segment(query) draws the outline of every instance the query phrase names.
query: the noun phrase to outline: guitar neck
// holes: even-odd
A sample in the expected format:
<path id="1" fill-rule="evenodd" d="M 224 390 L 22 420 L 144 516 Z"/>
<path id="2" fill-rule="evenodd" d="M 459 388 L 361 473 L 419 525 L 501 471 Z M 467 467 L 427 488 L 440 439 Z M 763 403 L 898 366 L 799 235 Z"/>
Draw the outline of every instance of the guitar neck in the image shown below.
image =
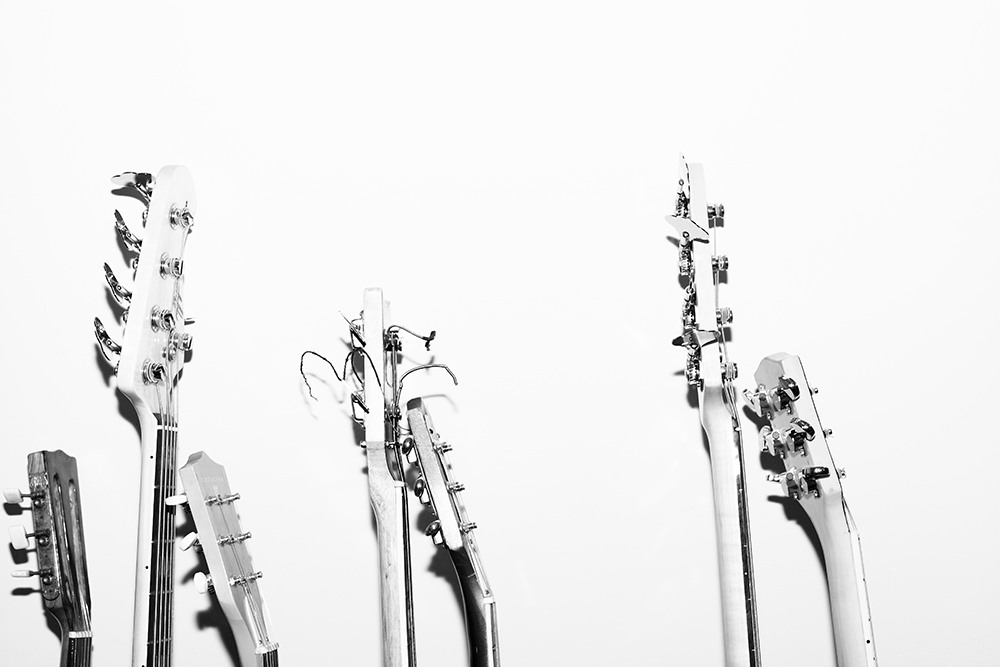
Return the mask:
<path id="1" fill-rule="evenodd" d="M 278 648 L 273 648 L 257 655 L 257 667 L 278 667 Z"/>
<path id="2" fill-rule="evenodd" d="M 151 415 L 140 416 L 142 431 L 142 455 L 133 637 L 133 667 L 170 667 L 172 660 L 173 593 L 174 585 L 174 544 L 176 535 L 175 506 L 165 504 L 165 499 L 176 494 L 178 429 L 174 418 L 157 419 Z"/>
<path id="3" fill-rule="evenodd" d="M 824 511 L 829 515 L 820 522 L 814 520 L 822 545 L 827 574 L 835 644 L 839 667 L 877 667 L 877 661 L 867 587 L 862 558 L 860 536 L 846 502 L 826 504 Z"/>
<path id="4" fill-rule="evenodd" d="M 711 383 L 711 378 L 706 378 L 701 393 L 701 421 L 709 441 L 714 496 L 726 663 L 727 667 L 760 667 L 759 638 L 744 464 L 740 422 L 732 399 L 723 383 Z"/>
<path id="5" fill-rule="evenodd" d="M 464 602 L 470 661 L 471 667 L 500 667 L 496 606 L 492 592 L 484 588 L 485 577 L 478 561 L 478 552 L 475 547 L 474 539 L 471 534 L 465 536 L 467 547 L 460 550 L 448 550 L 460 581 Z"/>
<path id="6" fill-rule="evenodd" d="M 90 667 L 90 661 L 92 642 L 92 631 L 84 631 L 76 632 L 68 631 L 63 632 L 60 655 L 60 667 Z"/>

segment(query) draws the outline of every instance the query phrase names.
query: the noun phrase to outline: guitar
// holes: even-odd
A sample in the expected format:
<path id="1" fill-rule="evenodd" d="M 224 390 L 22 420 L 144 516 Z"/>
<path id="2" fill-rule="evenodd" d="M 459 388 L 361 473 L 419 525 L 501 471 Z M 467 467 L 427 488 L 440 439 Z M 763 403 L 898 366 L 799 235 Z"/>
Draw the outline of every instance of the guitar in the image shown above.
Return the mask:
<path id="1" fill-rule="evenodd" d="M 763 359 L 755 375 L 757 389 L 743 392 L 747 402 L 756 413 L 770 421 L 761 431 L 762 450 L 780 459 L 785 469 L 784 473 L 769 476 L 770 481 L 779 482 L 786 496 L 796 499 L 807 513 L 819 536 L 826 566 L 837 657 L 839 667 L 872 667 L 877 665 L 873 631 L 859 536 L 854 520 L 844 498 L 840 479 L 844 472 L 836 467 L 826 439 L 831 432 L 822 428 L 813 398 L 816 390 L 809 385 L 799 357 L 779 352 Z"/>
<path id="2" fill-rule="evenodd" d="M 415 366 L 400 374 L 399 363 L 402 357 L 401 333 L 405 332 L 423 341 L 428 351 L 435 334 L 421 336 L 399 325 L 390 324 L 389 306 L 378 287 L 364 290 L 363 310 L 360 319 L 349 323 L 351 348 L 345 361 L 344 380 L 349 366 L 360 389 L 351 393 L 351 405 L 354 418 L 363 424 L 368 471 L 370 502 L 375 516 L 379 559 L 382 654 L 384 667 L 415 667 L 416 657 L 410 551 L 408 505 L 401 448 L 401 411 L 399 405 L 403 381 L 407 375 L 420 370 L 443 368 L 457 381 L 446 365 L 432 363 Z"/>
<path id="3" fill-rule="evenodd" d="M 90 667 L 92 634 L 90 611 L 90 597 L 76 460 L 60 450 L 35 452 L 28 455 L 29 492 L 24 494 L 17 489 L 4 489 L 6 503 L 19 505 L 25 497 L 31 500 L 33 532 L 28 534 L 20 524 L 9 529 L 13 549 L 23 550 L 29 548 L 29 537 L 34 539 L 38 570 L 18 570 L 11 573 L 16 577 L 39 576 L 44 607 L 58 622 L 61 636 L 60 667 Z"/>
<path id="4" fill-rule="evenodd" d="M 719 305 L 720 274 L 728 269 L 728 258 L 716 252 L 716 234 L 724 219 L 724 207 L 707 203 L 702 165 L 687 162 L 681 156 L 679 187 L 674 214 L 667 218 L 679 234 L 679 273 L 686 281 L 682 318 L 683 334 L 672 343 L 687 349 L 686 375 L 688 383 L 697 389 L 701 423 L 708 437 L 712 472 L 723 618 L 726 667 L 760 667 L 759 636 L 741 426 L 733 382 L 737 376 L 737 365 L 729 361 L 723 328 L 732 321 L 731 309 Z"/>
<path id="5" fill-rule="evenodd" d="M 197 530 L 181 540 L 180 547 L 184 551 L 193 546 L 202 551 L 208 564 L 210 574 L 196 573 L 195 586 L 200 593 L 213 592 L 227 617 L 235 639 L 242 667 L 278 667 L 278 644 L 273 640 L 270 621 L 258 581 L 263 575 L 254 568 L 246 542 L 251 536 L 251 532 L 244 532 L 235 503 L 240 494 L 231 492 L 225 468 L 215 462 L 204 452 L 194 453 L 178 473 L 184 489 L 183 500 L 189 510 Z"/>
<path id="6" fill-rule="evenodd" d="M 172 659 L 175 517 L 176 505 L 165 501 L 175 495 L 178 430 L 178 383 L 193 339 L 184 329 L 194 321 L 185 319 L 183 307 L 183 254 L 196 210 L 194 188 L 187 168 L 167 165 L 156 175 L 127 172 L 112 179 L 119 192 L 143 201 L 145 233 L 141 241 L 128 229 L 121 214 L 115 212 L 117 229 L 126 248 L 140 253 L 133 263 L 135 282 L 132 292 L 123 287 L 107 263 L 104 271 L 114 299 L 126 308 L 124 337 L 121 344 L 114 342 L 99 319 L 95 318 L 95 332 L 101 352 L 114 364 L 118 389 L 130 400 L 139 418 L 141 437 L 141 468 L 132 661 L 133 667 L 170 667 Z"/>
<path id="7" fill-rule="evenodd" d="M 414 485 L 414 492 L 422 504 L 429 505 L 436 518 L 428 527 L 426 532 L 435 543 L 446 548 L 456 570 L 463 594 L 466 617 L 466 626 L 471 667 L 500 667 L 499 646 L 495 600 L 487 579 L 473 533 L 477 525 L 469 520 L 461 494 L 465 486 L 455 481 L 447 452 L 451 449 L 436 431 L 422 399 L 416 398 L 407 402 L 407 420 L 411 436 L 404 443 L 404 450 L 408 458 L 418 466 L 420 474 Z"/>

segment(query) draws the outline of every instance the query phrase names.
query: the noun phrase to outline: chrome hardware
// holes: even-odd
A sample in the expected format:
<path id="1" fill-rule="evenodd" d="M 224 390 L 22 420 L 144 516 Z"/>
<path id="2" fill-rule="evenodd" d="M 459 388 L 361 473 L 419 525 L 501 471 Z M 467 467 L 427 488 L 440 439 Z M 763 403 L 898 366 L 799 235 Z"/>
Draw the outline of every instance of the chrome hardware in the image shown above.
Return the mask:
<path id="1" fill-rule="evenodd" d="M 819 393 L 819 388 L 817 387 L 810 387 L 810 393 L 811 395 L 815 395 Z"/>
<path id="2" fill-rule="evenodd" d="M 847 473 L 846 469 L 842 468 L 837 468 L 836 471 L 838 479 L 846 478 L 847 474 Z"/>
<path id="3" fill-rule="evenodd" d="M 723 219 L 725 214 L 724 205 L 720 204 L 709 204 L 707 207 L 708 217 L 714 220 Z"/>
<path id="4" fill-rule="evenodd" d="M 183 274 L 183 259 L 172 257 L 165 253 L 161 256 L 160 267 L 160 276 L 165 279 L 169 277 L 180 278 Z"/>
<path id="5" fill-rule="evenodd" d="M 186 535 L 181 540 L 179 544 L 180 551 L 186 551 L 194 545 L 196 552 L 201 553 L 202 549 L 200 542 L 198 532 L 191 532 Z"/>
<path id="6" fill-rule="evenodd" d="M 176 357 L 178 352 L 187 352 L 191 350 L 193 345 L 193 338 L 191 334 L 181 333 L 175 331 L 171 333 L 170 338 L 163 351 L 164 357 L 169 361 L 173 361 Z"/>
<path id="7" fill-rule="evenodd" d="M 131 233 L 119 211 L 115 209 L 114 213 L 115 217 L 115 226 L 121 240 L 126 249 L 134 253 L 140 253 L 142 242 L 135 235 Z"/>
<path id="8" fill-rule="evenodd" d="M 722 364 L 721 370 L 724 380 L 731 382 L 737 379 L 738 375 L 738 368 L 736 362 L 730 362 L 728 363 Z"/>
<path id="9" fill-rule="evenodd" d="M 685 372 L 687 383 L 692 386 L 699 386 L 701 381 L 700 376 L 700 370 L 697 359 L 693 358 L 690 355 L 686 361 Z"/>
<path id="10" fill-rule="evenodd" d="M 111 355 L 120 355 L 122 349 L 120 345 L 113 341 L 103 325 L 99 318 L 95 317 L 94 321 L 95 335 L 102 353 L 109 362 L 116 363 Z"/>
<path id="11" fill-rule="evenodd" d="M 447 486 L 449 492 L 454 494 L 465 490 L 465 485 L 458 482 L 450 482 Z"/>
<path id="12" fill-rule="evenodd" d="M 405 437 L 401 444 L 401 451 L 410 465 L 411 464 L 417 464 L 417 457 L 414 445 L 414 440 L 410 437 Z"/>
<path id="13" fill-rule="evenodd" d="M 106 280 L 110 290 L 117 303 L 125 307 L 127 307 L 132 297 L 132 292 L 122 286 L 107 263 L 104 266 Z"/>
<path id="14" fill-rule="evenodd" d="M 810 466 L 800 470 L 792 468 L 783 473 L 768 475 L 766 480 L 779 483 L 786 496 L 798 500 L 810 496 L 819 497 L 820 493 L 817 481 L 830 476 L 830 470 L 823 466 Z"/>
<path id="15" fill-rule="evenodd" d="M 429 493 L 427 491 L 426 483 L 422 477 L 418 478 L 414 484 L 414 494 L 422 504 L 429 505 L 431 501 Z"/>
<path id="16" fill-rule="evenodd" d="M 799 418 L 793 418 L 788 426 L 775 432 L 770 426 L 764 426 L 761 431 L 761 450 L 784 459 L 789 454 L 805 454 L 805 443 L 814 439 L 815 431 L 811 425 Z"/>
<path id="17" fill-rule="evenodd" d="M 195 324 L 195 318 L 191 317 L 185 317 L 184 322 L 185 326 L 190 326 L 194 324 Z"/>
<path id="18" fill-rule="evenodd" d="M 185 493 L 175 495 L 165 498 L 164 503 L 168 506 L 173 506 L 184 505 L 188 503 L 188 499 Z"/>
<path id="19" fill-rule="evenodd" d="M 257 571 L 245 576 L 235 577 L 230 577 L 229 581 L 229 585 L 232 586 L 244 585 L 261 578 L 263 575 L 261 571 Z"/>
<path id="20" fill-rule="evenodd" d="M 425 534 L 431 537 L 434 544 L 440 546 L 444 544 L 444 538 L 441 526 L 440 521 L 436 520 L 425 528 Z"/>
<path id="21" fill-rule="evenodd" d="M 49 532 L 44 530 L 36 533 L 27 533 L 24 526 L 18 525 L 9 527 L 9 536 L 11 545 L 14 549 L 21 550 L 28 549 L 29 545 L 28 538 L 36 538 L 36 543 L 40 546 L 46 546 L 50 541 Z"/>
<path id="22" fill-rule="evenodd" d="M 153 189 L 155 185 L 155 178 L 152 174 L 141 172 L 124 172 L 111 178 L 112 183 L 120 187 L 131 188 L 139 193 L 147 206 L 152 195 Z"/>
<path id="23" fill-rule="evenodd" d="M 142 377 L 144 384 L 157 384 L 165 378 L 165 369 L 162 364 L 153 362 L 148 359 L 144 361 L 142 369 Z"/>
<path id="24" fill-rule="evenodd" d="M 54 580 L 51 570 L 47 569 L 39 571 L 35 570 L 22 570 L 20 569 L 11 571 L 11 576 L 15 578 L 29 578 L 33 576 L 40 576 L 43 585 L 48 586 L 52 584 Z"/>
<path id="25" fill-rule="evenodd" d="M 831 437 L 833 434 L 833 429 L 824 429 L 822 434 L 826 437 Z"/>
<path id="26" fill-rule="evenodd" d="M 183 207 L 179 207 L 175 205 L 170 208 L 170 225 L 175 228 L 179 226 L 186 228 L 192 227 L 194 217 L 186 205 Z"/>
<path id="27" fill-rule="evenodd" d="M 232 494 L 225 496 L 218 495 L 209 497 L 205 499 L 205 505 L 209 506 L 225 504 L 230 504 L 240 499 L 240 493 L 232 493 Z"/>
<path id="28" fill-rule="evenodd" d="M 693 272 L 694 268 L 694 264 L 690 248 L 688 247 L 683 247 L 679 252 L 678 265 L 678 269 L 681 276 L 690 276 Z"/>
<path id="29" fill-rule="evenodd" d="M 210 593 L 214 594 L 215 592 L 214 583 L 211 575 L 207 575 L 201 572 L 196 572 L 193 577 L 193 583 L 196 591 L 200 594 Z"/>
<path id="30" fill-rule="evenodd" d="M 453 447 L 445 442 L 439 442 L 434 445 L 435 451 L 441 453 L 446 453 L 452 451 Z"/>
<path id="31" fill-rule="evenodd" d="M 733 315 L 732 310 L 728 307 L 721 307 L 716 310 L 716 318 L 719 326 L 723 326 L 729 324 L 733 321 Z"/>
<path id="32" fill-rule="evenodd" d="M 718 255 L 711 258 L 713 270 L 716 271 L 723 271 L 728 270 L 729 264 L 728 256 L 724 255 Z"/>
<path id="33" fill-rule="evenodd" d="M 219 537 L 217 541 L 219 545 L 230 545 L 242 542 L 252 537 L 251 533 L 248 531 L 242 533 Z"/>
<path id="34" fill-rule="evenodd" d="M 150 321 L 152 330 L 155 331 L 161 330 L 168 331 L 173 331 L 176 323 L 174 314 L 168 309 L 162 309 L 155 306 L 152 308 Z"/>
<path id="35" fill-rule="evenodd" d="M 769 391 L 764 385 L 759 385 L 755 391 L 744 390 L 745 400 L 757 415 L 769 419 L 773 413 L 789 409 L 792 402 L 796 401 L 800 397 L 801 391 L 796 382 L 787 376 L 781 375 L 778 379 L 779 385 Z"/>
<path id="36" fill-rule="evenodd" d="M 472 522 L 463 522 L 460 527 L 461 532 L 468 533 L 474 530 L 478 527 L 476 523 Z"/>

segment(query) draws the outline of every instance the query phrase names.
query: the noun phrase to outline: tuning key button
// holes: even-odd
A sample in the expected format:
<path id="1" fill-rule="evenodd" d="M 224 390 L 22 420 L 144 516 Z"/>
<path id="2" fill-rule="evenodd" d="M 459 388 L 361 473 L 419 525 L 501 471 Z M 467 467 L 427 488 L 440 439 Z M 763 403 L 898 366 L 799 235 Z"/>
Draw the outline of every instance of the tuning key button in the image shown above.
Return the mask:
<path id="1" fill-rule="evenodd" d="M 116 229 L 125 247 L 132 252 L 136 253 L 140 252 L 142 243 L 135 235 L 131 233 L 119 212 L 116 209 L 114 212 Z"/>
<path id="2" fill-rule="evenodd" d="M 8 504 L 20 504 L 24 498 L 30 497 L 30 494 L 22 493 L 18 488 L 5 488 L 3 490 L 4 502 Z"/>
<path id="3" fill-rule="evenodd" d="M 188 499 L 185 493 L 174 495 L 165 498 L 164 503 L 169 506 L 175 506 L 187 504 Z"/>
<path id="4" fill-rule="evenodd" d="M 105 277 L 112 295 L 119 305 L 127 307 L 131 300 L 132 296 L 132 292 L 123 287 L 108 264 L 104 264 Z"/>
<path id="5" fill-rule="evenodd" d="M 180 550 L 186 551 L 193 546 L 195 546 L 197 552 L 200 545 L 198 533 L 196 532 L 190 532 L 181 539 L 179 546 Z"/>
<path id="6" fill-rule="evenodd" d="M 29 570 L 22 570 L 20 569 L 11 571 L 11 576 L 15 578 L 28 578 L 39 575 L 40 573 L 39 571 Z"/>
<path id="7" fill-rule="evenodd" d="M 422 477 L 417 479 L 414 485 L 414 493 L 420 502 L 425 505 L 430 504 L 430 496 L 428 492 L 426 484 Z"/>
<path id="8" fill-rule="evenodd" d="M 436 520 L 425 529 L 425 534 L 431 537 L 434 544 L 439 546 L 443 545 L 444 541 L 443 533 L 442 533 L 440 521 Z"/>
<path id="9" fill-rule="evenodd" d="M 196 572 L 193 577 L 193 583 L 196 591 L 200 594 L 211 593 L 216 593 L 211 575 L 207 575 L 202 572 Z"/>
<path id="10" fill-rule="evenodd" d="M 109 362 L 114 361 L 111 355 L 120 355 L 122 349 L 120 345 L 113 341 L 99 318 L 95 317 L 94 322 L 95 336 L 100 345 L 101 352 Z"/>

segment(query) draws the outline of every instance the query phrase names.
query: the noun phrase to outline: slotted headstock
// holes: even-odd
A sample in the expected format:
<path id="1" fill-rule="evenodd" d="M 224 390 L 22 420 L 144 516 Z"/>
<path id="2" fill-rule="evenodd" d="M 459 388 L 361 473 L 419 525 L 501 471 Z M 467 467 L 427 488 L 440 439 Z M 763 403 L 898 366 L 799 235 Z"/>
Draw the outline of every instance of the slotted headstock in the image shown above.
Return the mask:
<path id="1" fill-rule="evenodd" d="M 101 350 L 115 366 L 118 387 L 131 401 L 138 411 L 161 415 L 166 412 L 165 398 L 161 389 L 175 386 L 183 368 L 186 352 L 191 349 L 192 337 L 184 330 L 191 320 L 186 320 L 183 306 L 184 252 L 187 237 L 192 228 L 197 205 L 190 173 L 183 166 L 166 166 L 154 177 L 145 173 L 126 172 L 113 178 L 112 182 L 119 188 L 115 193 L 131 196 L 144 204 L 142 219 L 145 227 L 141 239 L 129 227 L 121 213 L 115 210 L 115 225 L 125 249 L 139 254 L 131 264 L 135 272 L 132 288 L 127 288 L 107 263 L 104 267 L 108 285 L 115 300 L 126 309 L 123 318 L 125 329 L 121 344 L 115 342 L 99 319 L 95 318 L 95 333 Z"/>
<path id="2" fill-rule="evenodd" d="M 5 499 L 7 503 L 19 504 L 26 499 L 30 501 L 33 530 L 28 534 L 21 525 L 10 528 L 11 545 L 16 549 L 29 548 L 29 538 L 34 539 L 38 570 L 23 570 L 12 573 L 18 577 L 38 576 L 45 608 L 55 617 L 61 628 L 64 647 L 68 645 L 71 634 L 74 638 L 89 641 L 91 630 L 90 597 L 76 459 L 60 451 L 37 451 L 28 455 L 28 493 L 23 493 L 15 489 L 5 490 Z M 85 648 L 76 643 L 76 650 L 81 653 Z M 86 647 L 89 656 L 89 643 Z"/>
<path id="3" fill-rule="evenodd" d="M 178 472 L 185 491 L 186 501 L 197 530 L 196 538 L 188 537 L 181 542 L 182 549 L 197 544 L 205 556 L 211 574 L 196 577 L 196 586 L 215 595 L 228 619 L 236 641 L 243 667 L 276 664 L 274 660 L 259 660 L 258 656 L 276 656 L 278 645 L 272 638 L 271 626 L 259 582 L 263 572 L 255 570 L 247 543 L 251 536 L 242 526 L 236 503 L 240 495 L 231 491 L 225 469 L 203 452 L 194 453 Z"/>
<path id="4" fill-rule="evenodd" d="M 755 374 L 757 388 L 743 392 L 747 402 L 755 412 L 770 422 L 761 429 L 761 449 L 782 460 L 786 472 L 768 477 L 773 481 L 778 482 L 786 495 L 800 501 L 808 511 L 815 502 L 830 503 L 838 507 L 842 504 L 841 474 L 836 467 L 826 439 L 831 432 L 823 429 L 813 397 L 817 390 L 809 385 L 800 358 L 786 353 L 778 353 L 764 358 Z"/>

